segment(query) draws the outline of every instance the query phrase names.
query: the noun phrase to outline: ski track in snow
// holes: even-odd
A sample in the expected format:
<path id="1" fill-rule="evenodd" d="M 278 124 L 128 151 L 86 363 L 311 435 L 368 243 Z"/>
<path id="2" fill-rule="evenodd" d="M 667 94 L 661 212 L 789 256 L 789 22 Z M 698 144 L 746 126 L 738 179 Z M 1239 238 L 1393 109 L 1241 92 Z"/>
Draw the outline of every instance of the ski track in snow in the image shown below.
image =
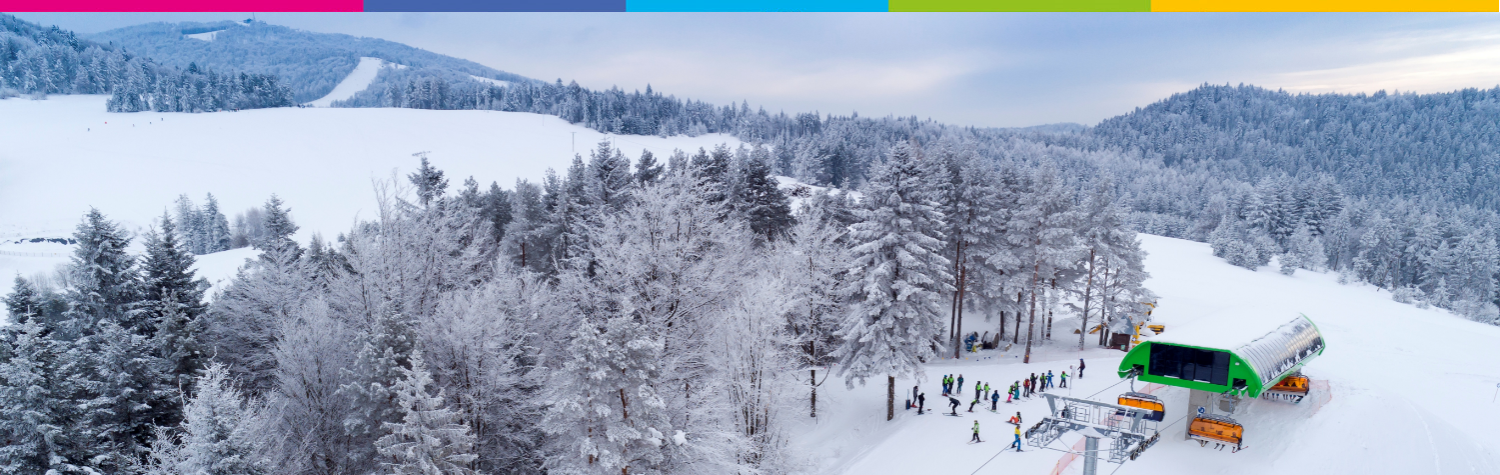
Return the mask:
<path id="1" fill-rule="evenodd" d="M 41 101 L 15 98 L 0 101 L 0 251 L 23 253 L 56 253 L 57 257 L 19 257 L 0 253 L 0 295 L 9 293 L 15 276 L 46 272 L 67 261 L 72 247 L 53 243 L 14 243 L 18 238 L 69 237 L 91 206 L 136 234 L 130 252 L 140 253 L 140 235 L 184 192 L 201 206 L 207 193 L 213 193 L 227 217 L 261 205 L 274 192 L 287 204 L 300 231 L 295 238 L 305 244 L 315 232 L 331 239 L 360 220 L 375 217 L 375 182 L 396 179 L 403 183 L 419 161 L 411 154 L 426 151 L 433 164 L 444 171 L 454 193 L 470 175 L 486 189 L 492 181 L 510 190 L 518 178 L 540 183 L 548 167 L 563 175 L 576 152 L 586 160 L 601 138 L 611 140 L 633 163 L 644 148 L 664 162 L 675 148 L 691 153 L 720 144 L 739 147 L 739 140 L 723 134 L 669 137 L 608 135 L 546 115 L 492 111 L 441 111 L 387 108 L 283 108 L 210 113 L 107 113 L 102 95 L 55 95 Z"/>
<path id="2" fill-rule="evenodd" d="M 1328 394 L 1312 395 L 1301 405 L 1255 399 L 1241 404 L 1232 417 L 1244 424 L 1246 449 L 1234 454 L 1184 440 L 1187 390 L 1170 386 L 1155 392 L 1168 405 L 1160 442 L 1133 461 L 1120 466 L 1100 461 L 1100 474 L 1262 474 L 1266 473 L 1499 474 L 1500 407 L 1489 402 L 1500 376 L 1499 328 L 1470 321 L 1441 310 L 1420 308 L 1391 301 L 1390 294 L 1367 285 L 1339 285 L 1334 274 L 1303 271 L 1284 277 L 1268 266 L 1256 272 L 1236 267 L 1212 256 L 1208 244 L 1141 234 L 1150 279 L 1145 285 L 1160 295 L 1154 322 L 1167 325 L 1163 337 L 1195 327 L 1193 334 L 1222 324 L 1214 319 L 1246 306 L 1268 309 L 1261 322 L 1267 333 L 1302 311 L 1314 320 L 1328 343 L 1326 353 L 1310 362 L 1303 371 L 1318 382 L 1327 381 Z M 791 443 L 810 460 L 808 473 L 836 475 L 904 474 L 1050 474 L 1065 453 L 1028 447 L 1020 454 L 989 444 L 967 445 L 970 424 L 978 419 L 985 441 L 1009 443 L 1012 427 L 1003 421 L 1019 409 L 1023 414 L 1023 432 L 1047 413 L 1045 398 L 1039 397 L 1017 404 L 1000 403 L 1000 413 L 966 412 L 975 379 L 1006 387 L 1032 372 L 1060 371 L 1077 362 L 1077 319 L 1059 317 L 1053 328 L 1055 341 L 1035 348 L 1030 366 L 1018 361 L 1024 350 L 971 352 L 966 360 L 943 359 L 927 366 L 922 384 L 929 407 L 947 408 L 938 382 L 943 374 L 964 374 L 966 386 L 959 417 L 918 415 L 901 409 L 914 381 L 897 379 L 897 421 L 885 422 L 885 385 L 877 380 L 851 390 L 825 385 L 819 393 L 819 424 L 802 423 Z M 1120 381 L 1115 374 L 1123 352 L 1093 348 L 1090 341 L 1085 378 L 1053 391 L 1076 397 L 1088 396 Z M 994 330 L 995 323 L 965 316 L 964 329 Z M 1130 388 L 1121 383 L 1093 399 L 1110 402 Z M 1079 438 L 1073 433 L 1051 444 L 1055 448 L 1071 447 Z M 1059 473 L 1082 474 L 1082 460 L 1075 460 Z"/>
<path id="3" fill-rule="evenodd" d="M 307 105 L 318 107 L 330 107 L 332 102 L 351 98 L 356 94 L 368 88 L 371 83 L 375 80 L 382 68 L 389 67 L 403 69 L 407 66 L 389 62 L 379 58 L 361 57 L 359 62 L 355 69 L 335 86 L 328 94 L 323 97 L 307 103 Z"/>

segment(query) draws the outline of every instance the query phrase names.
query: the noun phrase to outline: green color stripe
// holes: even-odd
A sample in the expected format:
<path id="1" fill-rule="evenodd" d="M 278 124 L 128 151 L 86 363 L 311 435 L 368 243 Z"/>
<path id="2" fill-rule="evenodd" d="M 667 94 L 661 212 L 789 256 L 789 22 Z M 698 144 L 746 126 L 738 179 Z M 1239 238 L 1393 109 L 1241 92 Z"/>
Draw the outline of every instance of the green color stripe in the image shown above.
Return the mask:
<path id="1" fill-rule="evenodd" d="M 1149 12 L 1151 7 L 1150 0 L 889 0 L 889 10 L 893 12 Z"/>

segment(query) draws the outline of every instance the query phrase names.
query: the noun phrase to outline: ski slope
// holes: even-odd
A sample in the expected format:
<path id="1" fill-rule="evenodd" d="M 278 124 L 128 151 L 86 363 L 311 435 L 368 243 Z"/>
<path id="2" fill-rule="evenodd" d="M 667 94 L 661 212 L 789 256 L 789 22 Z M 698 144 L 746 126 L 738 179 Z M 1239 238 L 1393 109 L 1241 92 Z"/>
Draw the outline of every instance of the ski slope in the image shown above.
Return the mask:
<path id="1" fill-rule="evenodd" d="M 1231 326 L 1225 319 L 1247 306 L 1266 310 L 1267 331 L 1302 311 L 1314 320 L 1327 342 L 1327 350 L 1303 370 L 1320 387 L 1301 405 L 1255 400 L 1242 405 L 1233 416 L 1245 426 L 1246 451 L 1216 451 L 1183 439 L 1187 389 L 1163 387 L 1154 391 L 1168 405 L 1160 442 L 1135 461 L 1120 466 L 1101 463 L 1099 473 L 1136 474 L 1499 474 L 1500 404 L 1491 402 L 1500 381 L 1500 328 L 1466 320 L 1443 311 L 1393 302 L 1388 293 L 1366 285 L 1339 285 L 1334 275 L 1301 271 L 1285 277 L 1268 266 L 1253 272 L 1214 258 L 1207 244 L 1141 234 L 1151 278 L 1146 285 L 1161 296 L 1153 317 L 1167 328 L 1161 337 Z M 1088 359 L 1086 376 L 1058 394 L 1109 401 L 1130 388 L 1114 375 L 1123 352 L 1099 349 L 1077 350 L 1076 320 L 1059 319 L 1053 328 L 1056 341 L 1034 349 L 1032 365 L 1020 364 L 1021 350 L 983 352 L 960 361 L 945 359 L 928 366 L 922 387 L 929 407 L 948 411 L 938 382 L 943 374 L 963 374 L 966 380 L 959 417 L 899 410 L 895 421 L 885 422 L 885 387 L 882 379 L 848 391 L 836 376 L 819 390 L 819 421 L 809 421 L 804 407 L 796 415 L 800 425 L 791 445 L 801 450 L 814 474 L 1081 474 L 1082 460 L 1060 465 L 1064 452 L 1026 447 L 1026 453 L 1001 452 L 1013 438 L 1012 427 L 1003 420 L 1020 410 L 1024 430 L 1048 413 L 1044 397 L 1015 404 L 1000 403 L 1000 412 L 966 412 L 975 380 L 1006 387 L 1033 372 L 1064 370 L 1081 357 Z M 967 445 L 973 421 L 980 421 L 983 443 Z M 915 382 L 897 380 L 898 406 Z M 993 330 L 995 325 L 966 319 L 965 329 Z M 1052 446 L 1066 449 L 1079 439 L 1069 435 Z"/>
<path id="2" fill-rule="evenodd" d="M 389 62 L 379 58 L 361 57 L 355 69 L 335 86 L 328 94 L 306 104 L 315 107 L 330 107 L 332 102 L 348 99 L 369 87 L 377 77 L 382 68 L 391 67 L 398 69 L 403 69 L 407 66 Z"/>
<path id="3" fill-rule="evenodd" d="M 18 238 L 69 237 L 91 205 L 139 234 L 184 192 L 201 205 L 207 192 L 214 194 L 227 217 L 262 204 L 274 192 L 288 205 L 300 230 L 296 237 L 305 244 L 314 232 L 330 238 L 351 228 L 356 220 L 374 218 L 377 182 L 403 182 L 419 161 L 411 154 L 426 151 L 432 163 L 446 173 L 453 192 L 471 175 L 486 189 L 492 181 L 510 189 L 518 178 L 539 182 L 548 168 L 564 173 L 576 151 L 585 158 L 601 139 L 609 138 L 633 162 L 644 149 L 664 159 L 675 149 L 694 151 L 724 143 L 736 148 L 741 142 L 727 135 L 659 137 L 607 135 L 551 116 L 513 112 L 354 108 L 285 108 L 212 113 L 105 113 L 106 96 L 52 96 L 42 102 L 18 98 L 0 100 L 0 264 L 0 295 L 9 292 L 15 273 L 28 276 L 66 261 L 67 246 L 46 247 L 41 243 L 13 244 Z M 27 257 L 6 253 L 60 253 L 61 257 Z"/>
<path id="4" fill-rule="evenodd" d="M 185 38 L 193 39 L 203 41 L 208 41 L 210 42 L 215 40 L 218 33 L 225 30 L 217 30 L 208 32 L 184 35 Z"/>

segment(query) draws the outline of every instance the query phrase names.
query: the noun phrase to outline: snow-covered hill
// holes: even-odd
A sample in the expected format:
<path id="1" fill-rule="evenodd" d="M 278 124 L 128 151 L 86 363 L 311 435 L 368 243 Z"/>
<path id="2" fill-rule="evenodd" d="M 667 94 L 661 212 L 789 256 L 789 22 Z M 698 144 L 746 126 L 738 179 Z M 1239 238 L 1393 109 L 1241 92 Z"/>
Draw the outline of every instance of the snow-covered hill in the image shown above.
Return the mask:
<path id="1" fill-rule="evenodd" d="M 345 100 L 366 89 L 376 78 L 382 68 L 389 67 L 401 69 L 406 66 L 389 62 L 378 58 L 362 57 L 354 70 L 334 87 L 327 95 L 306 104 L 315 107 L 329 107 L 334 101 Z"/>
<path id="2" fill-rule="evenodd" d="M 1161 296 L 1155 319 L 1173 331 L 1212 329 L 1236 308 L 1255 307 L 1272 312 L 1303 312 L 1316 321 L 1329 348 L 1304 370 L 1314 381 L 1326 381 L 1327 390 L 1300 405 L 1254 400 L 1234 414 L 1245 426 L 1246 451 L 1215 451 L 1183 439 L 1187 390 L 1169 387 L 1154 391 L 1168 403 L 1161 442 L 1136 460 L 1120 467 L 1104 464 L 1100 473 L 1169 475 L 1294 473 L 1443 474 L 1499 474 L 1500 404 L 1491 402 L 1500 381 L 1500 328 L 1472 322 L 1435 309 L 1422 309 L 1392 301 L 1389 293 L 1364 285 L 1339 285 L 1334 275 L 1301 271 L 1288 278 L 1267 267 L 1255 273 L 1214 258 L 1206 244 L 1142 234 L 1151 279 L 1145 284 Z M 1059 320 L 1055 343 L 1037 349 L 1031 365 L 1019 364 L 1020 350 L 983 352 L 965 361 L 944 360 L 931 365 L 922 386 L 929 407 L 947 408 L 938 381 L 943 374 L 964 374 L 967 387 L 959 417 L 899 411 L 896 421 L 884 422 L 885 387 L 881 382 L 847 391 L 835 376 L 819 393 L 819 420 L 805 422 L 793 443 L 813 460 L 813 473 L 854 475 L 939 473 L 1008 474 L 1081 473 L 1081 461 L 1060 465 L 1064 453 L 1027 447 L 1027 453 L 1001 452 L 1014 435 L 1003 419 L 1020 410 L 1027 428 L 1048 411 L 1042 397 L 1018 404 L 1000 404 L 1000 412 L 966 412 L 975 380 L 1003 387 L 1033 372 L 1060 371 L 1086 357 L 1086 377 L 1061 394 L 1110 401 L 1129 388 L 1113 374 L 1124 353 L 1093 348 L 1080 354 L 1067 320 Z M 968 445 L 969 429 L 975 419 L 981 423 L 984 443 Z M 898 403 L 914 383 L 898 380 Z M 1064 448 L 1078 439 L 1074 436 L 1054 445 Z"/>
<path id="3" fill-rule="evenodd" d="M 183 192 L 197 201 L 212 192 L 230 217 L 277 194 L 291 207 L 303 243 L 315 232 L 331 237 L 374 212 L 375 183 L 403 177 L 417 165 L 413 153 L 426 151 L 434 165 L 445 171 L 454 190 L 470 175 L 486 187 L 493 181 L 508 189 L 520 178 L 538 182 L 549 167 L 563 174 L 576 152 L 585 156 L 606 135 L 550 116 L 494 111 L 440 111 L 405 109 L 286 108 L 199 114 L 105 113 L 105 96 L 53 96 L 41 102 L 16 98 L 0 102 L 0 241 L 39 237 L 67 237 L 91 205 L 139 233 Z M 690 151 L 723 143 L 738 146 L 738 140 L 724 135 L 661 137 L 609 135 L 610 139 L 633 161 L 645 148 L 663 159 L 675 149 Z M 0 255 L 0 294 L 8 292 L 15 272 L 27 275 L 65 260 Z M 0 249 L 10 252 L 55 252 L 26 243 Z"/>

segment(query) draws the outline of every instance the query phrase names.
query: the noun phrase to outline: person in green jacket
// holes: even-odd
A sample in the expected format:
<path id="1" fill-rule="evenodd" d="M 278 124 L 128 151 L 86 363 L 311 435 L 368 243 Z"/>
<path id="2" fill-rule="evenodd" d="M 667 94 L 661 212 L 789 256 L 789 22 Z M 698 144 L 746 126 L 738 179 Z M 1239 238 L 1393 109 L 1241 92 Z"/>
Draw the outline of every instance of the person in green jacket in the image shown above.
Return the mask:
<path id="1" fill-rule="evenodd" d="M 980 427 L 979 422 L 975 419 L 972 431 L 973 429 L 973 434 L 971 442 L 981 442 L 979 435 Z"/>
<path id="2" fill-rule="evenodd" d="M 1065 371 L 1060 374 L 1060 381 L 1059 388 L 1067 388 L 1068 375 Z"/>

